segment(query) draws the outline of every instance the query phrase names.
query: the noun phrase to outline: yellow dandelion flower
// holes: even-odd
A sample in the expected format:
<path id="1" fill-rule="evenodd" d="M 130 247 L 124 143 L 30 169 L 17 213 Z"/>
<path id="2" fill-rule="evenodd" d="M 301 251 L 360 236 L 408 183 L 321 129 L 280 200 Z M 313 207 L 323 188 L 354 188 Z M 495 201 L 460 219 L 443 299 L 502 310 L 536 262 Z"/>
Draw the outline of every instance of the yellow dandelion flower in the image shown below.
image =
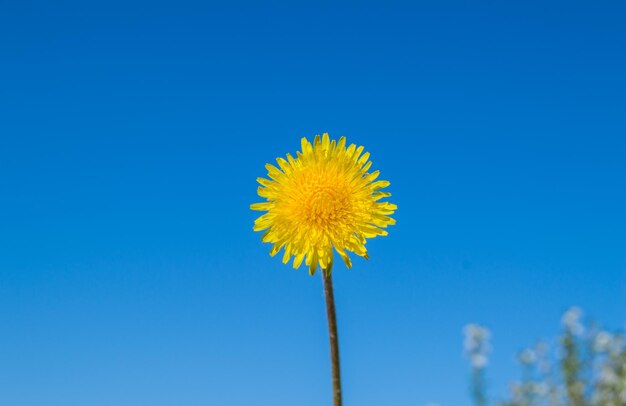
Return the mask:
<path id="1" fill-rule="evenodd" d="M 366 239 L 387 235 L 386 226 L 396 224 L 391 216 L 398 206 L 380 200 L 390 196 L 389 192 L 380 191 L 390 185 L 388 181 L 377 180 L 380 171 L 368 172 L 370 168 L 369 153 L 363 153 L 364 147 L 353 144 L 346 147 L 346 139 L 342 136 L 339 141 L 331 140 L 326 132 L 323 136 L 316 135 L 312 144 L 304 137 L 301 141 L 302 152 L 296 152 L 296 159 L 287 153 L 286 159 L 277 158 L 278 167 L 270 164 L 265 165 L 270 179 L 259 178 L 258 195 L 268 201 L 251 205 L 251 210 L 268 211 L 255 220 L 254 231 L 266 230 L 261 241 L 272 243 L 271 257 L 284 248 L 283 263 L 288 263 L 293 255 L 293 268 L 299 268 L 304 261 L 313 275 L 318 265 L 329 273 L 333 262 L 333 248 L 342 258 L 349 269 L 352 264 L 347 252 L 367 258 Z"/>

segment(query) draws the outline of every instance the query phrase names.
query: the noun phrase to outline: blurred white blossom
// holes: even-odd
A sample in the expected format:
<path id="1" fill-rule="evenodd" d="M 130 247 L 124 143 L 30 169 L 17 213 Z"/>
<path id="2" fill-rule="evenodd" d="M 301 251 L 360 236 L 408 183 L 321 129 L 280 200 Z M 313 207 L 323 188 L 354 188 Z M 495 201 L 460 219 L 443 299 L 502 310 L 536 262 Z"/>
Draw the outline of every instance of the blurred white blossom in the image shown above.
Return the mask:
<path id="1" fill-rule="evenodd" d="M 603 365 L 600 369 L 599 375 L 598 376 L 598 380 L 600 384 L 611 385 L 617 384 L 619 380 L 617 375 L 613 369 L 608 365 Z"/>
<path id="2" fill-rule="evenodd" d="M 525 365 L 530 365 L 535 364 L 537 360 L 537 356 L 536 352 L 532 349 L 529 348 L 524 350 L 519 354 L 518 358 L 519 362 Z"/>
<path id="3" fill-rule="evenodd" d="M 550 347 L 547 342 L 543 341 L 539 341 L 535 346 L 535 354 L 537 358 L 537 367 L 539 371 L 543 376 L 549 374 L 552 368 L 552 364 L 549 358 Z"/>
<path id="4" fill-rule="evenodd" d="M 491 333 L 487 328 L 474 324 L 470 324 L 464 327 L 464 348 L 465 352 L 468 357 L 473 368 L 482 369 L 487 365 L 488 361 L 487 355 L 491 349 L 489 341 L 491 337 Z"/>
<path id="5" fill-rule="evenodd" d="M 608 347 L 608 351 L 611 355 L 616 356 L 620 354 L 623 354 L 626 349 L 624 348 L 625 346 L 624 336 L 620 335 L 614 335 Z"/>
<path id="6" fill-rule="evenodd" d="M 533 390 L 534 394 L 540 397 L 544 397 L 548 395 L 549 393 L 549 385 L 545 382 L 535 382 L 533 386 Z"/>
<path id="7" fill-rule="evenodd" d="M 572 307 L 566 311 L 562 317 L 562 323 L 565 328 L 573 334 L 579 336 L 584 332 L 584 328 L 581 322 L 581 319 L 583 314 L 580 308 L 576 307 Z"/>
<path id="8" fill-rule="evenodd" d="M 605 352 L 610 350 L 613 339 L 611 334 L 605 331 L 600 331 L 595 337 L 593 345 L 594 350 L 598 352 Z"/>

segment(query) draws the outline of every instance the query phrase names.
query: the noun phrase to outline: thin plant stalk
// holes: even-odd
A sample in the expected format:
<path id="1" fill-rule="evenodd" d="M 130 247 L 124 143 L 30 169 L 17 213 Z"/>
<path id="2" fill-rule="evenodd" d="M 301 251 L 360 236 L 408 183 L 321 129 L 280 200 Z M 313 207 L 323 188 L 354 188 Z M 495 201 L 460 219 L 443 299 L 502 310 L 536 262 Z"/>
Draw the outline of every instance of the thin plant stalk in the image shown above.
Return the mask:
<path id="1" fill-rule="evenodd" d="M 476 367 L 472 369 L 472 396 L 474 400 L 474 404 L 477 406 L 486 406 L 487 404 L 486 396 L 485 391 L 485 385 L 484 368 L 481 367 L 479 368 Z"/>
<path id="2" fill-rule="evenodd" d="M 571 406 L 585 406 L 584 391 L 584 384 L 582 380 L 581 373 L 583 364 L 580 358 L 579 349 L 575 339 L 574 333 L 569 329 L 565 331 L 562 340 L 562 347 L 564 352 L 564 356 L 561 365 L 563 372 L 565 382 L 567 397 Z"/>
<path id="3" fill-rule="evenodd" d="M 332 374 L 333 400 L 333 406 L 342 406 L 342 400 L 340 372 L 339 350 L 336 315 L 332 279 L 330 266 L 329 269 L 321 271 L 324 284 L 324 289 L 326 305 L 328 323 L 330 347 L 330 354 Z"/>

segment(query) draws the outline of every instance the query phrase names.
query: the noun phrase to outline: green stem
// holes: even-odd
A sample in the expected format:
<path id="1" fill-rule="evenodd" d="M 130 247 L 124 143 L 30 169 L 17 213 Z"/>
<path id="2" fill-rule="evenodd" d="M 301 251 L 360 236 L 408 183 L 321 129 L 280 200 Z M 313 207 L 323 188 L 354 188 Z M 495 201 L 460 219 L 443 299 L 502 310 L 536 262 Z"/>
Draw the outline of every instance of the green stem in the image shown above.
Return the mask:
<path id="1" fill-rule="evenodd" d="M 321 272 L 323 279 L 328 323 L 330 346 L 330 352 L 332 375 L 333 397 L 333 406 L 342 406 L 339 353 L 336 315 L 331 272 L 330 268 Z"/>

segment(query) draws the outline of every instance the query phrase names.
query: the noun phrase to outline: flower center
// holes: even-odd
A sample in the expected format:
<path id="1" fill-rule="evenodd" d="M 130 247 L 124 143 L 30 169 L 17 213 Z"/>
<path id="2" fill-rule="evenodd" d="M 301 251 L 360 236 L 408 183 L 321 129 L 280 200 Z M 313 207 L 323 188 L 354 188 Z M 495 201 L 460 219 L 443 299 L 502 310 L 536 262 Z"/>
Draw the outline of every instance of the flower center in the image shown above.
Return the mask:
<path id="1" fill-rule="evenodd" d="M 299 214 L 302 223 L 320 230 L 336 227 L 344 223 L 351 206 L 350 195 L 348 187 L 334 181 L 332 185 L 322 184 L 312 185 L 304 191 L 301 197 Z"/>

